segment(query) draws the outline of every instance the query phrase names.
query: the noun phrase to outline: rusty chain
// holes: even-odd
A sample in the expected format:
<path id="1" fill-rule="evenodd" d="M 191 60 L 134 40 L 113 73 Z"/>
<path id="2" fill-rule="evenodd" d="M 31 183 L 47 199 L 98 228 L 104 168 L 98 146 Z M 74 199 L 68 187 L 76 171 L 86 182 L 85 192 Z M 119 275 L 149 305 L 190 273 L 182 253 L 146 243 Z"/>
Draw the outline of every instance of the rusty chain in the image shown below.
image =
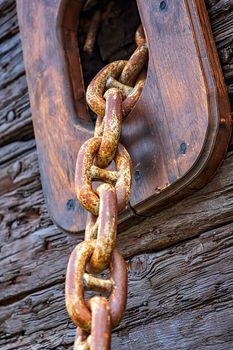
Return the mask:
<path id="1" fill-rule="evenodd" d="M 123 60 L 112 62 L 102 69 L 91 82 L 87 90 L 86 96 L 87 102 L 92 111 L 97 114 L 94 136 L 83 144 L 79 151 L 76 164 L 75 179 L 76 193 L 79 200 L 88 212 L 85 234 L 85 240 L 75 247 L 70 257 L 67 269 L 65 290 L 66 306 L 69 314 L 77 329 L 74 350 L 110 350 L 111 330 L 117 326 L 123 316 L 127 299 L 127 270 L 125 261 L 115 246 L 117 230 L 117 221 L 118 213 L 128 204 L 131 188 L 131 177 L 132 167 L 130 157 L 124 146 L 119 143 L 122 122 L 122 118 L 128 115 L 139 98 L 145 82 L 146 74 L 145 68 L 148 58 L 148 51 L 142 26 L 136 31 L 135 39 L 137 48 L 128 61 Z M 92 297 L 86 302 L 84 296 L 84 290 L 96 291 L 101 295 Z M 96 276 L 109 268 L 110 277 L 106 279 Z M 94 190 L 92 186 L 92 181 L 99 181 L 103 182 Z M 114 161 L 116 170 L 105 169 Z"/>

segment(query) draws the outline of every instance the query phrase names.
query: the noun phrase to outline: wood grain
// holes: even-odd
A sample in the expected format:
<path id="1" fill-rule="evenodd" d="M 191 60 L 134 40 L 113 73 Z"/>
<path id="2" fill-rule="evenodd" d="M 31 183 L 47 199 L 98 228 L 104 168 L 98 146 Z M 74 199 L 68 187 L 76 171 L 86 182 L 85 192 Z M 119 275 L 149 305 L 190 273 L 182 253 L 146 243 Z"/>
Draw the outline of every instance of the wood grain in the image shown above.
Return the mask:
<path id="1" fill-rule="evenodd" d="M 113 335 L 112 349 L 153 349 L 157 348 L 165 350 L 198 349 L 230 349 L 233 345 L 232 330 L 232 319 L 233 304 L 232 300 L 233 284 L 233 274 L 231 266 L 233 259 L 232 245 L 233 241 L 233 224 L 208 232 L 193 240 L 157 253 L 139 255 L 128 260 L 129 280 L 129 299 L 124 319 Z M 3 254 L 3 263 L 7 266 L 13 258 L 15 271 L 17 263 L 22 266 L 21 271 L 12 281 L 12 287 L 31 286 L 12 299 L 9 293 L 7 301 L 2 299 L 3 290 L 1 289 L 0 317 L 1 321 L 0 330 L 2 335 L 0 339 L 0 349 L 38 350 L 43 349 L 72 349 L 72 345 L 75 329 L 71 323 L 66 312 L 64 302 L 64 284 L 65 268 L 68 258 L 68 253 L 72 248 L 71 244 L 67 245 L 66 235 L 45 228 L 42 232 L 32 234 L 30 243 L 26 246 L 22 244 L 16 248 L 17 242 L 11 243 L 12 255 Z M 5 274 L 4 278 L 12 278 L 12 270 Z M 47 244 L 43 243 L 47 238 Z M 55 259 L 57 263 L 53 265 Z"/>
<path id="2" fill-rule="evenodd" d="M 143 1 L 137 0 L 138 6 L 149 46 L 149 60 L 147 81 L 139 102 L 127 118 L 123 126 L 122 140 L 132 157 L 134 169 L 133 187 L 130 205 L 121 216 L 121 221 L 128 220 L 127 225 L 132 224 L 133 210 L 142 215 L 148 215 L 203 186 L 210 180 L 224 157 L 231 133 L 230 107 L 204 3 L 198 0 L 168 0 L 164 2 L 148 0 L 145 7 Z M 81 67 L 76 37 L 81 1 L 57 0 L 52 2 L 47 0 L 36 1 L 26 0 L 18 0 L 18 12 L 21 25 L 21 36 L 23 44 L 28 83 L 40 164 L 42 183 L 50 215 L 57 225 L 63 230 L 75 233 L 83 230 L 85 225 L 85 213 L 75 196 L 74 185 L 74 169 L 78 150 L 85 140 L 92 136 L 93 128 L 90 122 L 85 102 Z M 28 28 L 33 28 L 33 32 L 28 36 Z"/>
<path id="3" fill-rule="evenodd" d="M 119 234 L 119 245 L 125 256 L 130 257 L 130 290 L 127 314 L 121 327 L 114 335 L 114 349 L 171 349 L 184 350 L 197 348 L 207 350 L 228 350 L 233 348 L 232 337 L 232 232 L 233 212 L 232 199 L 233 189 L 232 182 L 233 164 L 231 151 L 215 178 L 209 185 L 171 208 L 146 219 L 132 231 L 124 231 Z M 0 87 L 0 231 L 0 305 L 0 346 L 1 350 L 72 350 L 74 329 L 67 317 L 64 304 L 64 272 L 69 253 L 82 236 L 67 236 L 54 227 L 49 217 L 41 188 L 37 156 L 33 134 L 26 81 L 24 72 L 15 6 L 15 0 L 0 0 L 0 73 L 5 72 L 4 79 L 8 82 Z M 207 0 L 208 8 L 215 39 L 228 89 L 231 105 L 233 106 L 232 84 L 233 74 L 232 66 L 233 58 L 232 42 L 233 28 L 233 5 L 231 0 L 223 1 Z M 185 239 L 188 241 L 160 250 L 161 243 L 170 244 L 176 240 L 179 242 Z M 157 253 L 143 253 L 149 249 L 159 249 Z M 204 232 L 201 237 L 191 238 Z M 133 257 L 136 252 L 142 255 Z M 17 47 L 18 54 L 14 54 Z"/>
<path id="4" fill-rule="evenodd" d="M 44 264 L 52 274 L 59 275 L 61 266 L 65 269 L 68 256 L 75 244 L 83 239 L 83 234 L 75 235 L 68 235 L 62 233 L 52 225 L 51 220 L 48 215 L 38 176 L 39 172 L 35 150 L 15 158 L 15 164 L 21 161 L 22 167 L 16 177 L 11 163 L 4 166 L 3 177 L 7 173 L 12 174 L 12 189 L 1 190 L 0 202 L 1 234 L 1 252 L 2 259 L 6 256 L 6 260 L 1 260 L 1 266 L 4 273 L 1 282 L 0 302 L 7 303 L 7 300 L 16 298 L 20 295 L 29 292 L 36 285 L 42 289 L 46 285 L 47 275 L 39 274 Z M 129 258 L 135 255 L 156 250 L 160 250 L 196 236 L 211 229 L 215 229 L 233 222 L 233 207 L 232 203 L 233 183 L 229 174 L 233 173 L 233 153 L 225 161 L 219 172 L 208 186 L 180 202 L 173 207 L 156 214 L 150 218 L 140 218 L 141 222 L 127 230 L 122 230 L 118 233 L 117 244 L 124 256 Z M 52 246 L 57 239 L 60 245 L 54 251 L 46 248 Z M 28 265 L 32 265 L 34 273 L 27 275 L 27 265 L 26 260 L 28 260 Z M 39 255 L 33 254 L 34 244 Z M 18 279 L 18 283 L 12 283 L 13 279 Z M 6 186 L 0 177 L 0 183 Z M 61 263 L 57 264 L 58 256 Z M 35 276 L 40 275 L 39 281 Z"/>
<path id="5" fill-rule="evenodd" d="M 138 1 L 139 10 L 149 43 L 149 56 L 153 64 L 149 63 L 147 83 L 143 91 L 142 96 L 134 111 L 134 121 L 137 126 L 141 121 L 138 116 L 140 112 L 145 115 L 155 115 L 154 121 L 151 117 L 146 125 L 140 124 L 140 134 L 136 131 L 132 133 L 132 120 L 127 119 L 123 135 L 126 128 L 130 129 L 125 140 L 127 148 L 134 133 L 139 140 L 141 135 L 145 135 L 144 152 L 141 158 L 147 160 L 141 161 L 137 147 L 131 150 L 133 159 L 140 169 L 141 174 L 145 174 L 145 179 L 135 184 L 137 196 L 145 195 L 146 202 L 134 202 L 134 196 L 131 202 L 138 214 L 149 215 L 175 200 L 180 198 L 205 185 L 211 178 L 224 155 L 224 148 L 223 144 L 226 140 L 225 136 L 230 135 L 231 129 L 230 111 L 226 96 L 226 90 L 216 50 L 214 43 L 204 2 L 197 0 L 182 1 L 148 2 L 148 6 L 144 6 L 144 1 Z M 153 130 L 150 143 L 148 136 L 148 130 Z M 147 157 L 148 153 L 155 153 L 155 158 Z M 163 3 L 165 4 L 163 11 L 160 7 Z M 149 192 L 147 185 L 154 183 L 154 187 L 149 185 Z M 159 141 L 153 142 L 153 138 Z"/>

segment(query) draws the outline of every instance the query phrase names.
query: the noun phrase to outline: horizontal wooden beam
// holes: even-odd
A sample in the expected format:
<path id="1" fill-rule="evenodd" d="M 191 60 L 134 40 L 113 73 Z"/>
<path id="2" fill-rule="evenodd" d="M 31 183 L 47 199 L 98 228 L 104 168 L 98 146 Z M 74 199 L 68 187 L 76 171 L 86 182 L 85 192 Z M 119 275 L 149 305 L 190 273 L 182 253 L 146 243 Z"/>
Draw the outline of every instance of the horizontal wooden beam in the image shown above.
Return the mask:
<path id="1" fill-rule="evenodd" d="M 233 223 L 218 229 L 207 232 L 197 238 L 158 253 L 138 255 L 128 261 L 129 277 L 129 298 L 126 312 L 123 321 L 113 335 L 113 344 L 112 349 L 153 349 L 158 348 L 164 350 L 172 349 L 176 350 L 196 348 L 230 350 L 233 346 L 232 330 L 233 294 L 233 272 L 231 267 L 233 258 Z M 9 349 L 17 348 L 21 350 L 38 349 L 72 349 L 72 344 L 75 331 L 74 327 L 70 322 L 64 306 L 64 278 L 68 250 L 66 237 L 48 228 L 32 235 L 30 241 L 26 243 L 25 239 L 21 239 L 21 244 L 12 241 L 10 250 L 4 260 L 4 279 L 9 281 L 14 289 L 14 298 L 3 301 L 2 294 L 5 290 L 5 284 L 1 282 L 1 305 L 0 309 L 1 321 L 0 330 L 2 335 L 0 341 L 0 349 Z M 27 288 L 19 294 L 22 284 Z M 9 289 L 6 298 L 10 296 Z M 15 270 L 15 276 L 11 275 Z M 7 251 L 3 250 L 5 256 Z"/>
<path id="2" fill-rule="evenodd" d="M 231 175 L 233 172 L 233 154 L 228 152 L 228 156 L 218 173 L 209 185 L 175 205 L 156 214 L 150 218 L 146 218 L 135 216 L 135 220 L 137 220 L 137 225 L 126 230 L 122 226 L 118 237 L 118 244 L 126 257 L 146 251 L 160 249 L 195 236 L 207 230 L 221 226 L 233 221 L 233 214 L 232 197 L 233 185 Z M 0 194 L 0 214 L 2 218 L 1 227 L 2 244 L 5 245 L 12 242 L 13 238 L 17 239 L 22 237 L 26 240 L 31 240 L 31 236 L 27 237 L 25 231 L 25 226 L 27 234 L 31 234 L 42 227 L 51 225 L 51 221 L 48 215 L 45 204 L 40 182 L 37 158 L 34 148 L 6 163 L 2 169 L 0 177 Z M 72 236 L 67 236 L 67 244 L 72 244 L 83 237 L 83 233 Z M 53 228 L 55 226 L 50 226 L 52 231 L 61 232 Z M 26 147 L 23 143 L 21 147 Z M 15 152 L 20 152 L 17 148 Z M 60 234 L 62 237 L 67 235 Z"/>

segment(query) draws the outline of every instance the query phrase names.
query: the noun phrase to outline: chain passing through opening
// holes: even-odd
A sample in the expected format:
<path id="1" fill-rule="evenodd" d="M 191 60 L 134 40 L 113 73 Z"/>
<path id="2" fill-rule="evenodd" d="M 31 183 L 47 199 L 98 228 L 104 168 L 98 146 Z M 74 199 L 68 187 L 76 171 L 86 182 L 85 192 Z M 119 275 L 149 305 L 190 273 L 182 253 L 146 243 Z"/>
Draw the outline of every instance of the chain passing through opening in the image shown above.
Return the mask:
<path id="1" fill-rule="evenodd" d="M 96 113 L 97 117 L 94 136 L 83 144 L 78 153 L 75 174 L 75 186 L 77 197 L 88 213 L 85 234 L 85 240 L 76 246 L 70 257 L 67 268 L 65 290 L 66 306 L 71 319 L 77 327 L 74 350 L 110 350 L 111 336 L 111 331 L 120 323 L 126 307 L 127 297 L 127 271 L 126 264 L 121 254 L 115 247 L 117 231 L 117 219 L 119 212 L 125 208 L 129 200 L 131 188 L 131 180 L 132 166 L 130 157 L 124 146 L 119 143 L 123 117 L 127 116 L 136 104 L 144 86 L 146 77 L 146 67 L 148 59 L 148 50 L 142 25 L 136 31 L 135 39 L 137 47 L 128 61 L 122 60 L 113 62 L 104 67 L 89 84 L 86 95 L 87 102 L 92 111 Z M 86 289 L 101 293 L 91 298 L 86 302 L 84 294 Z M 107 269 L 110 275 L 107 279 L 97 276 Z M 94 190 L 92 186 L 93 181 L 103 182 Z M 115 165 L 115 170 L 106 169 L 113 161 Z"/>

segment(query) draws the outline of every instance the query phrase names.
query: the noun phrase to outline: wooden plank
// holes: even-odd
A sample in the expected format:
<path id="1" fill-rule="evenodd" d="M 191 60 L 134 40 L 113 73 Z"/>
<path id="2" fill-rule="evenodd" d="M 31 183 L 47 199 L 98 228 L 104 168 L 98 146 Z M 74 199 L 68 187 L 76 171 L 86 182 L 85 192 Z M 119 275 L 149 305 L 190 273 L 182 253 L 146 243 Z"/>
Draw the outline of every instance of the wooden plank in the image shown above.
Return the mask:
<path id="1" fill-rule="evenodd" d="M 112 349 L 149 349 L 176 350 L 198 348 L 205 350 L 213 349 L 230 350 L 233 345 L 233 302 L 232 298 L 233 288 L 233 272 L 232 268 L 233 258 L 233 224 L 215 230 L 204 233 L 200 237 L 157 253 L 140 255 L 128 260 L 129 278 L 129 298 L 125 316 L 121 324 L 114 333 Z M 53 236 L 48 228 L 44 234 L 50 242 L 45 246 L 41 234 L 34 233 L 31 238 L 31 245 L 24 244 L 18 245 L 17 252 L 5 257 L 6 262 L 14 261 L 15 270 L 17 265 L 23 263 L 23 267 L 12 281 L 16 288 L 23 284 L 29 288 L 13 298 L 1 302 L 0 312 L 1 322 L 0 329 L 1 333 L 0 344 L 0 349 L 8 350 L 17 348 L 21 350 L 64 349 L 72 349 L 74 327 L 70 322 L 64 306 L 64 282 L 65 268 L 68 257 L 63 250 L 64 236 L 57 234 Z M 7 273 L 3 277 L 10 280 L 12 276 Z M 17 246 L 17 242 L 12 242 L 12 248 Z M 44 254 L 43 264 L 41 258 Z"/>
<path id="2" fill-rule="evenodd" d="M 1 78 L 0 85 L 0 145 L 4 144 L 27 137 L 33 137 L 33 133 L 27 85 L 24 68 L 21 43 L 19 33 L 16 11 L 15 1 L 10 0 L 8 1 L 1 1 L 0 6 L 0 74 Z"/>

